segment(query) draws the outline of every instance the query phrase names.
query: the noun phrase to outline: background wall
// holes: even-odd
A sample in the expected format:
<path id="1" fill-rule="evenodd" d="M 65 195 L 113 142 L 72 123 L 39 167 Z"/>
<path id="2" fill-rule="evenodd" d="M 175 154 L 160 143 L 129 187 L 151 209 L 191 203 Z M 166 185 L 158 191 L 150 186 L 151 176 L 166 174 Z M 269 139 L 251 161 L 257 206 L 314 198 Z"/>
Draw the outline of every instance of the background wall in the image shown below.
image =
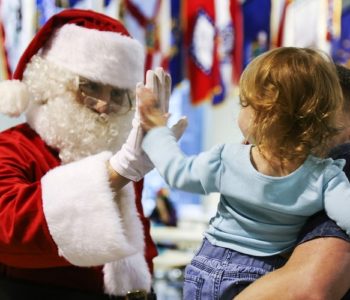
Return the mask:
<path id="1" fill-rule="evenodd" d="M 22 116 L 18 118 L 11 118 L 6 116 L 0 115 L 0 129 L 1 131 L 8 128 L 25 121 L 25 117 L 23 116 Z"/>

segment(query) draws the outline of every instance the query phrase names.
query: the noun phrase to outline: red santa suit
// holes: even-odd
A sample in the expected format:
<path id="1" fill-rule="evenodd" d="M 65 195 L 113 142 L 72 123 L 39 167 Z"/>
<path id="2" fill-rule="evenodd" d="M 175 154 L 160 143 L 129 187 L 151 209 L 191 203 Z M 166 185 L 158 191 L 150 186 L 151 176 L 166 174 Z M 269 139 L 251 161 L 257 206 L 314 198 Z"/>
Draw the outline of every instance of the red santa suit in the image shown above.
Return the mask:
<path id="1" fill-rule="evenodd" d="M 50 146 L 27 124 L 22 124 L 0 133 L 0 292 L 1 280 L 18 282 L 18 280 L 50 287 L 64 287 L 112 295 L 126 295 L 129 290 L 145 290 L 150 293 L 151 285 L 152 259 L 157 253 L 149 233 L 149 224 L 142 212 L 140 186 L 136 186 L 136 204 L 134 186 L 131 182 L 117 193 L 111 188 L 106 163 L 114 153 L 108 151 L 103 151 L 72 162 L 62 164 L 59 157 L 60 150 Z M 21 79 L 27 64 L 54 32 L 56 36 L 50 43 L 51 47 L 44 57 L 61 65 L 61 58 L 65 67 L 85 77 L 109 84 L 119 80 L 122 88 L 132 88 L 143 75 L 143 63 L 136 62 L 135 55 L 139 50 L 121 24 L 117 21 L 91 11 L 73 10 L 63 12 L 53 17 L 36 36 L 22 57 L 15 74 L 15 78 Z M 78 32 L 69 33 L 69 38 L 76 40 L 89 31 L 89 37 L 95 34 L 100 35 L 101 31 L 110 35 L 117 33 L 117 40 L 110 42 L 112 48 L 121 49 L 121 56 L 112 62 L 106 61 L 107 65 L 114 64 L 110 73 L 102 71 L 100 62 L 95 62 L 94 69 L 80 65 L 69 47 L 78 47 L 77 53 L 83 49 L 75 45 L 68 45 L 68 49 L 62 49 L 63 41 L 66 37 L 56 33 L 56 29 L 68 23 L 79 25 Z M 15 115 L 28 105 L 29 100 L 24 97 L 26 86 L 20 82 L 4 82 L 0 90 L 0 94 L 6 100 L 1 110 L 9 115 Z M 10 105 L 9 90 L 21 100 Z M 132 69 L 137 75 L 123 73 L 130 62 Z M 16 89 L 11 88 L 16 83 Z"/>

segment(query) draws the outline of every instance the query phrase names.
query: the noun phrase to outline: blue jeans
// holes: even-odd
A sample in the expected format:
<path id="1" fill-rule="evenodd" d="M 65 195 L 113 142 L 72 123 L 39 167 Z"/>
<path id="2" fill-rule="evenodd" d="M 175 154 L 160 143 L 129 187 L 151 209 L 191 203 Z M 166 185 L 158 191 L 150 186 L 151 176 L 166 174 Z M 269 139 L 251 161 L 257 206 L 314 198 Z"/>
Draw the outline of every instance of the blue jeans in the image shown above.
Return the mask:
<path id="1" fill-rule="evenodd" d="M 252 282 L 269 272 L 280 267 L 285 263 L 286 259 L 278 255 L 267 257 L 256 257 L 239 253 L 233 250 L 212 245 L 206 238 L 190 264 L 186 268 L 184 282 L 184 293 L 183 295 L 185 300 L 195 300 L 199 299 L 204 300 L 230 300 Z"/>
<path id="2" fill-rule="evenodd" d="M 198 299 L 205 300 L 213 300 L 218 299 L 223 300 L 227 299 L 231 300 L 246 287 L 251 283 L 260 277 L 284 265 L 287 259 L 278 255 L 267 257 L 258 257 L 247 255 L 228 249 L 212 245 L 205 238 L 200 248 L 197 252 L 190 265 L 186 266 L 184 284 L 184 300 L 194 300 Z M 323 211 L 311 217 L 309 221 L 304 226 L 299 237 L 298 244 L 300 244 L 319 237 L 336 237 L 344 240 L 350 242 L 350 238 L 331 220 L 326 216 Z M 346 300 L 350 300 L 350 291 L 341 299 Z"/>
<path id="3" fill-rule="evenodd" d="M 334 221 L 328 218 L 324 211 L 322 211 L 312 216 L 304 226 L 301 231 L 299 236 L 298 243 L 299 244 L 312 240 L 316 238 L 325 237 L 334 237 L 342 239 L 350 243 L 350 237 L 339 227 L 338 227 Z"/>

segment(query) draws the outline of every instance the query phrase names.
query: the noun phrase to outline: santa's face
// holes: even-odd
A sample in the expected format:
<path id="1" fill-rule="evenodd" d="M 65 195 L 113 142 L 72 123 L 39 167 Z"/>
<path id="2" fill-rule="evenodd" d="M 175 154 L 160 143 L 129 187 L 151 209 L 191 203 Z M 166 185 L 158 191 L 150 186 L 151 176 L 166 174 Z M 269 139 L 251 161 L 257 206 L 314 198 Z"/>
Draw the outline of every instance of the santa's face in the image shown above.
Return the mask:
<path id="1" fill-rule="evenodd" d="M 32 104 L 26 115 L 28 122 L 31 126 L 43 139 L 48 145 L 59 150 L 59 155 L 63 163 L 71 162 L 96 153 L 107 150 L 115 152 L 119 149 L 125 140 L 130 130 L 133 111 L 120 115 L 113 113 L 108 114 L 104 113 L 98 113 L 77 102 L 76 95 L 68 94 L 49 99 L 46 104 Z"/>
<path id="2" fill-rule="evenodd" d="M 106 114 L 115 113 L 119 115 L 123 115 L 127 113 L 132 109 L 132 105 L 131 94 L 129 90 L 117 88 L 110 85 L 106 85 L 91 81 L 83 77 L 79 77 L 78 89 L 77 94 L 77 98 L 78 102 L 84 105 L 88 108 L 97 113 L 101 115 Z"/>
<path id="3" fill-rule="evenodd" d="M 117 151 L 125 141 L 131 128 L 131 123 L 134 113 L 131 106 L 134 101 L 134 93 L 98 83 L 90 82 L 38 56 L 34 56 L 25 71 L 23 80 L 29 88 L 32 98 L 31 103 L 26 113 L 27 121 L 32 128 L 37 132 L 48 145 L 58 150 L 63 163 L 71 162 L 102 151 Z"/>

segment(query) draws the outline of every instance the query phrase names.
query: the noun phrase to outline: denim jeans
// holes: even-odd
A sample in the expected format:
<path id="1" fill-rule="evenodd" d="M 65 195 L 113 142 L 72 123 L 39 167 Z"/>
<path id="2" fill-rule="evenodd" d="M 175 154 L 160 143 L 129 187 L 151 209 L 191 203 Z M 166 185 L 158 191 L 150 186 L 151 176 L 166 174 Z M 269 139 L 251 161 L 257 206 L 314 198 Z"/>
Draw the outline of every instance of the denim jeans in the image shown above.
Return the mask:
<path id="1" fill-rule="evenodd" d="M 316 238 L 325 237 L 334 237 L 342 239 L 350 243 L 350 237 L 339 227 L 338 227 L 334 221 L 328 218 L 324 211 L 321 212 L 316 214 L 309 219 L 302 229 L 298 240 L 298 244 L 300 244 Z"/>
<path id="2" fill-rule="evenodd" d="M 185 268 L 184 291 L 184 300 L 195 300 L 199 299 L 204 300 L 230 300 L 252 282 L 269 272 L 280 267 L 285 263 L 286 259 L 278 255 L 267 257 L 258 257 L 242 254 L 233 250 L 212 245 L 206 238 L 190 264 Z"/>
<path id="3" fill-rule="evenodd" d="M 228 249 L 212 245 L 205 238 L 190 265 L 186 266 L 184 284 L 184 300 L 213 300 L 217 299 L 224 300 L 231 299 L 251 283 L 260 277 L 284 265 L 287 259 L 278 255 L 267 257 L 258 257 L 247 255 Z M 350 242 L 350 238 L 333 221 L 328 218 L 323 211 L 311 217 L 302 230 L 297 243 L 300 244 L 319 237 L 336 237 L 344 240 Z M 346 300 L 350 300 L 350 291 L 341 299 Z"/>

